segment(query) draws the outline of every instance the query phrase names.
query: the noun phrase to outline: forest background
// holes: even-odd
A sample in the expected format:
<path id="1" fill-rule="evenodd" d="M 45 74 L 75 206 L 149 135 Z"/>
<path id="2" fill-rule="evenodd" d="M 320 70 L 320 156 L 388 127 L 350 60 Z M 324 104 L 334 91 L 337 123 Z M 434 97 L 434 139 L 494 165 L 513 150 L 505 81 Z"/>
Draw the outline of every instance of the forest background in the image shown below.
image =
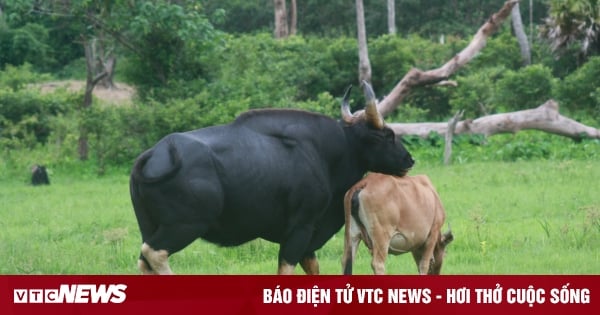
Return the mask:
<path id="1" fill-rule="evenodd" d="M 356 33 L 356 12 L 354 3 L 345 1 L 296 1 L 296 32 L 281 38 L 274 36 L 274 1 L 48 1 L 20 0 L 0 2 L 0 138 L 2 178 L 19 174 L 27 164 L 40 163 L 57 166 L 80 160 L 92 160 L 96 172 L 102 174 L 110 167 L 129 166 L 137 155 L 166 134 L 228 122 L 244 110 L 266 107 L 302 108 L 339 118 L 339 98 L 347 86 L 359 82 Z M 453 77 L 459 86 L 433 86 L 415 90 L 387 120 L 391 122 L 445 121 L 461 108 L 467 118 L 534 107 L 551 98 L 557 99 L 563 113 L 587 125 L 596 126 L 600 111 L 600 75 L 599 6 L 597 1 L 538 1 L 521 2 L 520 10 L 530 47 L 530 64 L 524 62 L 511 23 L 505 23 L 476 58 Z M 395 33 L 390 34 L 386 1 L 364 0 L 364 11 L 372 73 L 372 83 L 378 95 L 385 95 L 411 67 L 429 69 L 437 67 L 465 47 L 476 30 L 501 5 L 496 1 L 395 1 Z M 86 91 L 61 88 L 63 80 L 79 80 L 94 88 L 107 91 L 104 98 L 86 99 Z M 356 88 L 353 105 L 358 109 L 363 105 Z"/>
<path id="2" fill-rule="evenodd" d="M 135 158 L 166 134 L 230 122 L 241 112 L 259 107 L 299 108 L 339 118 L 339 99 L 348 85 L 359 83 L 355 1 L 212 0 L 90 1 L 0 0 L 0 198 L 2 202 L 0 225 L 4 227 L 2 273 L 82 273 L 133 272 L 139 240 L 128 196 L 127 177 Z M 453 167 L 441 167 L 443 137 L 434 133 L 425 138 L 406 136 L 404 142 L 417 161 L 415 172 L 428 173 L 438 187 L 459 233 L 449 271 L 456 273 L 525 272 L 594 273 L 600 259 L 596 250 L 600 235 L 600 201 L 592 188 L 597 180 L 600 145 L 599 139 L 572 139 L 535 131 L 489 137 L 470 135 L 454 137 Z M 529 62 L 525 59 L 512 22 L 504 23 L 478 56 L 452 77 L 457 86 L 429 86 L 415 89 L 385 121 L 392 122 L 446 121 L 460 109 L 469 118 L 536 107 L 551 98 L 557 100 L 561 113 L 596 129 L 600 124 L 600 4 L 591 0 L 532 0 L 520 2 L 520 13 L 529 48 Z M 388 0 L 364 0 L 364 14 L 374 89 L 381 98 L 413 67 L 432 69 L 440 66 L 466 46 L 475 32 L 502 4 L 493 0 L 429 1 L 394 0 L 394 29 L 389 24 Z M 180 257 L 184 272 L 221 272 L 227 256 L 219 256 L 211 269 L 195 269 L 198 256 L 219 250 L 202 242 Z M 572 252 L 541 269 L 533 260 L 522 263 L 523 269 L 512 269 L 515 254 L 525 248 L 539 248 L 541 254 Z M 27 187 L 32 164 L 46 164 L 53 185 L 39 189 Z M 256 249 L 269 254 L 277 251 L 262 241 L 225 255 L 256 257 Z M 323 262 L 337 268 L 340 239 L 332 241 L 331 260 Z M 284 1 L 288 30 L 281 33 L 277 10 Z M 354 110 L 363 107 L 359 88 L 352 95 Z M 68 264 L 54 258 L 55 251 L 70 251 Z M 42 243 L 52 244 L 45 254 L 38 255 Z M 271 273 L 270 261 L 256 272 Z M 252 271 L 235 266 L 232 273 Z M 519 230 L 507 233 L 519 221 Z M 570 269 L 583 260 L 582 269 Z M 515 196 L 512 201 L 499 195 Z M 515 186 L 514 178 L 524 180 Z M 531 236 L 522 234 L 534 230 Z"/>

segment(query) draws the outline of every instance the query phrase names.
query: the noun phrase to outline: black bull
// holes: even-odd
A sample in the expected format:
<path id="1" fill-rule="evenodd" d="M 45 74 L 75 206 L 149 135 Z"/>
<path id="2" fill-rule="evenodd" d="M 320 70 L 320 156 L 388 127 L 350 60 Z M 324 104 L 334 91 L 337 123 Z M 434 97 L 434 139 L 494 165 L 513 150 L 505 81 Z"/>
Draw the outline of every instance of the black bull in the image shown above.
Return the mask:
<path id="1" fill-rule="evenodd" d="M 346 191 L 368 171 L 404 176 L 413 165 L 414 161 L 390 128 L 386 127 L 376 109 L 375 98 L 369 85 L 365 84 L 367 99 L 366 114 L 353 116 L 348 109 L 348 90 L 344 97 L 341 122 L 322 115 L 294 110 L 259 110 L 246 112 L 229 124 L 168 135 L 150 149 L 140 155 L 134 165 L 130 181 L 131 197 L 143 241 L 138 267 L 143 273 L 171 274 L 167 258 L 199 238 L 224 246 L 235 246 L 257 238 L 262 238 L 280 244 L 278 274 L 290 274 L 299 262 L 307 274 L 319 274 L 318 265 L 315 254 L 344 224 L 343 198 Z"/>

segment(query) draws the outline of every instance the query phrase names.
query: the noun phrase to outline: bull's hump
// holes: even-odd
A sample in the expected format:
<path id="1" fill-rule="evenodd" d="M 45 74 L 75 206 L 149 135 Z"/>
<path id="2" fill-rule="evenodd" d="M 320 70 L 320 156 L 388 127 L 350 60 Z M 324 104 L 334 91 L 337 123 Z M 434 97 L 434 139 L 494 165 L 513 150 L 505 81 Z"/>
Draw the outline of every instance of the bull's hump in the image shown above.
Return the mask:
<path id="1" fill-rule="evenodd" d="M 235 127 L 250 130 L 259 134 L 280 139 L 287 145 L 293 145 L 296 140 L 303 139 L 305 140 L 310 139 L 314 140 L 321 137 L 323 132 L 332 136 L 337 133 L 342 133 L 337 122 L 331 118 L 324 115 L 293 109 L 263 109 L 250 111 L 243 114 L 237 118 L 234 124 Z"/>
<path id="2" fill-rule="evenodd" d="M 254 109 L 246 112 L 238 116 L 235 121 L 235 124 L 246 124 L 259 123 L 265 121 L 271 121 L 275 122 L 277 121 L 300 120 L 310 120 L 317 121 L 323 119 L 329 119 L 333 121 L 333 119 L 323 115 L 302 110 L 294 109 Z"/>

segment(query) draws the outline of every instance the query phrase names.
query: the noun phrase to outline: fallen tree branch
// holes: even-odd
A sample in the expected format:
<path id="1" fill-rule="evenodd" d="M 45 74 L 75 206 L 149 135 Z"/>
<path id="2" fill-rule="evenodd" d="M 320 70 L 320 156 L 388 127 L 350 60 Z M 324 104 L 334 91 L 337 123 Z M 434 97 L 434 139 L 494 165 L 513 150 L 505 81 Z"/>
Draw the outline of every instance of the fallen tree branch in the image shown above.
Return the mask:
<path id="1" fill-rule="evenodd" d="M 515 133 L 521 130 L 538 130 L 571 138 L 577 140 L 585 137 L 590 138 L 600 139 L 600 129 L 588 126 L 580 123 L 570 118 L 563 116 L 559 113 L 559 106 L 557 102 L 551 99 L 536 108 L 506 113 L 497 114 L 485 116 L 472 120 L 463 120 L 456 123 L 454 134 L 480 134 L 486 136 L 504 133 Z M 424 138 L 428 137 L 432 133 L 437 133 L 445 136 L 448 130 L 449 123 L 445 122 L 436 123 L 426 122 L 424 123 L 389 123 L 386 125 L 393 129 L 396 134 L 403 135 L 415 135 Z"/>
<path id="2" fill-rule="evenodd" d="M 453 136 L 455 132 L 456 125 L 462 117 L 464 113 L 464 110 L 460 110 L 451 118 L 447 124 L 447 131 L 445 135 L 444 159 L 444 165 L 449 165 L 452 152 L 452 142 Z"/>
<path id="3" fill-rule="evenodd" d="M 495 32 L 511 13 L 513 7 L 519 0 L 511 0 L 505 2 L 502 8 L 491 16 L 480 28 L 474 36 L 470 43 L 461 51 L 439 68 L 431 70 L 425 71 L 416 68 L 412 68 L 392 90 L 387 96 L 378 103 L 378 110 L 384 117 L 393 111 L 409 93 L 413 87 L 435 84 L 446 80 L 459 69 L 473 59 L 476 55 L 486 44 L 488 37 Z M 354 115 L 363 115 L 364 111 L 357 111 Z"/>

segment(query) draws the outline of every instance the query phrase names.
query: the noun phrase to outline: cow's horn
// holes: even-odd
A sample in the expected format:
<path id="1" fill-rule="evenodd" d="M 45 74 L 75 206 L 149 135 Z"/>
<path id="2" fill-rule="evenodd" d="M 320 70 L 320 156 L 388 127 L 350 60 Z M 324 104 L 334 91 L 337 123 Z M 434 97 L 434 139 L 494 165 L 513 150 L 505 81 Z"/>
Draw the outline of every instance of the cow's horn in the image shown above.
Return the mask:
<path id="1" fill-rule="evenodd" d="M 376 99 L 375 94 L 371 86 L 367 81 L 363 80 L 363 87 L 365 95 L 366 103 L 365 111 L 366 117 L 367 122 L 377 129 L 382 129 L 384 126 L 384 122 L 383 118 L 381 114 L 377 108 L 377 103 Z"/>
<path id="2" fill-rule="evenodd" d="M 346 90 L 343 97 L 341 109 L 341 113 L 343 121 L 347 123 L 351 123 L 353 122 L 355 118 L 353 114 L 351 113 L 349 105 L 349 98 L 350 92 L 352 88 L 352 85 L 349 85 Z"/>

